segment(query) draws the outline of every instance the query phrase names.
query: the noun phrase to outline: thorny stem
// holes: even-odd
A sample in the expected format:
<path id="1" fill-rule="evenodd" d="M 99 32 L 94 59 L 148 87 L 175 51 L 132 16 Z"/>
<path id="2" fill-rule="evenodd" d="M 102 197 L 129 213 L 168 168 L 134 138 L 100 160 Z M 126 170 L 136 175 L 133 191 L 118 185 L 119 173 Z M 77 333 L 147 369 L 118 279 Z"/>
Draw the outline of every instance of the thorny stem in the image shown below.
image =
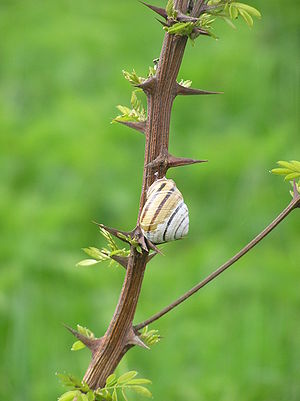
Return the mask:
<path id="1" fill-rule="evenodd" d="M 176 94 L 176 80 L 186 44 L 187 38 L 166 34 L 164 40 L 157 71 L 155 76 L 148 80 L 142 89 L 147 94 L 148 114 L 145 132 L 146 139 L 143 183 L 139 211 L 139 216 L 144 204 L 147 190 L 154 180 L 156 171 L 161 176 L 165 174 L 166 166 L 154 167 L 148 166 L 160 155 L 168 154 L 169 129 L 172 104 Z M 142 345 L 133 329 L 133 321 L 143 280 L 144 273 L 148 259 L 148 252 L 144 251 L 141 254 L 132 246 L 121 293 L 113 317 L 98 349 L 93 353 L 91 362 L 84 376 L 83 380 L 93 389 L 104 387 L 106 379 L 115 369 L 126 352 L 134 345 Z M 186 13 L 189 0 L 176 0 L 175 5 L 176 9 Z"/>
<path id="2" fill-rule="evenodd" d="M 199 283 L 184 294 L 176 300 L 162 310 L 143 322 L 135 326 L 135 330 L 139 330 L 157 320 L 169 312 L 182 303 L 206 285 L 212 281 L 231 266 L 252 249 L 264 238 L 280 223 L 289 215 L 291 211 L 300 206 L 300 195 L 298 195 L 288 205 L 267 227 L 235 255 L 225 263 Z"/>

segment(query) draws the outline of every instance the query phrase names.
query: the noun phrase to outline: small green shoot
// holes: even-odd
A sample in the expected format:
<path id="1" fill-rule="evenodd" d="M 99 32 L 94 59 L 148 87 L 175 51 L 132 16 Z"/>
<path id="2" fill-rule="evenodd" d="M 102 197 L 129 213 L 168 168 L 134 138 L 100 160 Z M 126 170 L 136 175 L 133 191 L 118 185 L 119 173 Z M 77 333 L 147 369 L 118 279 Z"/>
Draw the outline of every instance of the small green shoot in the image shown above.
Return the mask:
<path id="1" fill-rule="evenodd" d="M 108 377 L 104 388 L 100 388 L 95 391 L 91 390 L 87 384 L 74 377 L 73 375 L 63 374 L 56 374 L 64 386 L 69 387 L 70 390 L 61 395 L 58 399 L 58 401 L 73 401 L 76 396 L 78 401 L 118 401 L 121 394 L 123 401 L 128 401 L 126 392 L 129 390 L 146 397 L 151 398 L 152 394 L 145 385 L 152 384 L 150 380 L 143 378 L 136 378 L 138 372 L 134 371 L 129 371 L 118 377 L 114 374 L 112 374 Z"/>
<path id="2" fill-rule="evenodd" d="M 140 339 L 149 347 L 156 344 L 160 342 L 161 338 L 160 334 L 159 336 L 159 331 L 154 329 L 150 330 L 148 330 L 148 326 L 145 326 L 142 330 L 140 335 Z"/>
<path id="3" fill-rule="evenodd" d="M 111 234 L 107 232 L 104 228 L 100 228 L 100 232 L 102 236 L 106 239 L 108 248 L 102 247 L 104 248 L 99 249 L 95 247 L 89 247 L 81 249 L 91 258 L 89 259 L 85 259 L 76 264 L 77 267 L 86 267 L 95 265 L 100 263 L 104 261 L 110 261 L 110 265 L 116 263 L 112 258 L 113 255 L 126 257 L 129 256 L 130 251 L 123 248 L 119 248 L 113 238 Z"/>
<path id="4" fill-rule="evenodd" d="M 81 334 L 88 338 L 93 339 L 95 339 L 95 336 L 93 332 L 87 328 L 77 324 L 77 331 Z M 83 342 L 79 340 L 75 342 L 74 342 L 71 348 L 72 351 L 77 351 L 85 348 L 86 347 L 85 344 L 81 343 Z"/>
<path id="5" fill-rule="evenodd" d="M 286 181 L 290 181 L 293 188 L 290 192 L 292 196 L 296 196 L 296 194 L 294 194 L 294 186 L 293 181 L 299 179 L 298 182 L 295 181 L 297 193 L 300 194 L 300 163 L 299 161 L 298 161 L 293 160 L 289 162 L 285 161 L 278 161 L 277 163 L 280 167 L 272 169 L 271 173 L 278 175 L 284 176 L 284 180 Z"/>

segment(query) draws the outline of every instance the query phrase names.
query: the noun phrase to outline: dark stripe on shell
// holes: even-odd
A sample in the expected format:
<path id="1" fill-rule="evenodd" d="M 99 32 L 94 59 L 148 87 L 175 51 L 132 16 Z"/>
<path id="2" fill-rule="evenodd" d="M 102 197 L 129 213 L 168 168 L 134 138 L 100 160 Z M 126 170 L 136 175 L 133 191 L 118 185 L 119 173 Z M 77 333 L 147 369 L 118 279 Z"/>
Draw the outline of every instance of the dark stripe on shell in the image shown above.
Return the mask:
<path id="1" fill-rule="evenodd" d="M 163 182 L 165 183 L 162 183 L 160 187 L 159 187 L 157 191 L 155 191 L 152 195 L 151 201 L 147 199 L 145 206 L 142 212 L 142 214 L 140 220 L 142 220 L 145 216 L 148 210 L 151 205 L 151 204 L 154 200 L 158 194 L 167 184 L 167 182 Z"/>
<path id="2" fill-rule="evenodd" d="M 163 206 L 175 190 L 176 187 L 174 187 L 169 190 L 164 198 L 161 202 L 156 210 L 154 215 L 150 223 L 149 227 L 147 231 L 150 231 L 151 227 L 151 226 L 154 222 L 158 216 Z"/>
<path id="3" fill-rule="evenodd" d="M 176 208 L 172 214 L 169 219 L 163 235 L 163 241 L 165 241 L 166 234 L 170 224 L 180 208 L 183 204 L 183 200 Z"/>
<path id="4" fill-rule="evenodd" d="M 182 231 L 182 235 L 183 234 L 187 226 L 188 227 L 189 226 L 189 222 L 183 227 Z"/>
<path id="5" fill-rule="evenodd" d="M 180 227 L 185 220 L 188 215 L 188 214 L 189 213 L 185 214 L 178 226 L 174 234 L 174 238 L 177 239 L 176 236 L 177 233 Z"/>

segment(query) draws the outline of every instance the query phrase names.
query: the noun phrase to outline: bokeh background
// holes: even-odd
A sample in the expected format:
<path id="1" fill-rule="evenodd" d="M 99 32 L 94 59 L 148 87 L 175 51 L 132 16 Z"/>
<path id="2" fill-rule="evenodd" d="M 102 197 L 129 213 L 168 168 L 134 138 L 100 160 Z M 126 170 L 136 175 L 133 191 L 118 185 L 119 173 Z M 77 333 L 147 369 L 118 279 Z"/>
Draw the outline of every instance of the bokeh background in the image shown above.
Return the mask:
<path id="1" fill-rule="evenodd" d="M 63 392 L 54 372 L 71 372 L 82 377 L 89 361 L 89 351 L 71 352 L 72 337 L 62 326 L 63 322 L 74 326 L 79 323 L 92 329 L 99 337 L 104 333 L 115 308 L 124 275 L 122 268 L 103 265 L 91 268 L 75 268 L 75 263 L 84 258 L 81 247 L 104 244 L 91 219 L 124 229 L 132 228 L 136 219 L 141 184 L 144 146 L 143 136 L 110 121 L 117 114 L 116 105 L 129 103 L 131 89 L 122 76 L 121 69 L 134 69 L 143 76 L 154 58 L 159 56 L 163 32 L 152 13 L 136 1 L 64 0 L 0 0 L 0 89 L 0 223 L 1 227 L 0 304 L 0 399 L 12 401 L 52 401 Z M 186 167 L 169 173 L 183 193 L 190 210 L 191 227 L 188 239 L 164 246 L 165 257 L 156 257 L 147 270 L 136 318 L 136 323 L 157 311 L 181 294 L 230 257 L 272 220 L 290 200 L 289 187 L 281 178 L 268 174 L 278 160 L 299 159 L 300 149 L 299 130 L 299 1 L 259 1 L 250 2 L 262 11 L 263 20 L 256 23 L 252 31 L 241 22 L 235 32 L 221 22 L 216 25 L 219 41 L 208 38 L 198 39 L 194 48 L 188 44 L 179 78 L 191 79 L 195 87 L 226 92 L 223 96 L 179 98 L 175 102 L 171 125 L 170 150 L 176 155 L 210 159 L 208 164 Z M 300 282 L 299 213 L 295 212 L 251 253 L 193 298 L 153 325 L 165 339 L 150 352 L 140 349 L 130 351 L 119 367 L 119 373 L 134 369 L 153 381 L 152 391 L 156 400 L 225 401 L 295 401 L 300 399 Z"/>

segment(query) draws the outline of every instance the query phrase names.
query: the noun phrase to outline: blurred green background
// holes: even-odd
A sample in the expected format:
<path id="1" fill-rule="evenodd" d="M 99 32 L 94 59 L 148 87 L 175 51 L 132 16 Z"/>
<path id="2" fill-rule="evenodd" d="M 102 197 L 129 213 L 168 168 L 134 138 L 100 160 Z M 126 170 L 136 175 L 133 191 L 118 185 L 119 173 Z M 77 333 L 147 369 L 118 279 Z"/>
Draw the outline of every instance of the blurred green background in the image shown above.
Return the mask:
<path id="1" fill-rule="evenodd" d="M 122 76 L 121 69 L 134 69 L 143 76 L 154 58 L 159 56 L 163 32 L 152 13 L 136 1 L 64 0 L 0 0 L 0 41 L 0 223 L 1 227 L 0 304 L 0 399 L 7 401 L 52 401 L 63 392 L 54 372 L 71 372 L 82 377 L 89 362 L 89 352 L 85 350 L 75 353 L 69 351 L 73 340 L 61 323 L 85 325 L 101 336 L 105 331 L 115 308 L 124 275 L 122 268 L 104 265 L 79 270 L 73 266 L 84 257 L 80 247 L 104 244 L 91 219 L 124 229 L 133 228 L 136 218 L 141 185 L 144 145 L 143 136 L 110 121 L 117 114 L 116 105 L 129 103 L 131 89 Z M 183 193 L 190 210 L 190 233 L 188 239 L 163 246 L 165 257 L 156 257 L 147 271 L 135 322 L 145 319 L 180 295 L 230 257 L 272 220 L 290 200 L 289 187 L 281 178 L 268 174 L 277 160 L 299 159 L 300 150 L 299 131 L 299 2 L 274 0 L 260 3 L 256 0 L 250 3 L 261 10 L 264 20 L 256 22 L 252 31 L 240 22 L 235 32 L 221 22 L 216 25 L 219 41 L 208 38 L 198 39 L 194 48 L 188 44 L 179 78 L 191 79 L 195 87 L 226 92 L 223 96 L 179 98 L 175 102 L 171 125 L 170 150 L 175 155 L 210 159 L 208 164 L 186 167 L 169 173 Z M 120 365 L 119 372 L 134 369 L 153 381 L 152 390 L 155 400 L 226 401 L 296 401 L 300 400 L 300 290 L 299 213 L 295 212 L 255 250 L 209 286 L 154 325 L 165 339 L 150 352 L 140 349 L 131 350 Z"/>

